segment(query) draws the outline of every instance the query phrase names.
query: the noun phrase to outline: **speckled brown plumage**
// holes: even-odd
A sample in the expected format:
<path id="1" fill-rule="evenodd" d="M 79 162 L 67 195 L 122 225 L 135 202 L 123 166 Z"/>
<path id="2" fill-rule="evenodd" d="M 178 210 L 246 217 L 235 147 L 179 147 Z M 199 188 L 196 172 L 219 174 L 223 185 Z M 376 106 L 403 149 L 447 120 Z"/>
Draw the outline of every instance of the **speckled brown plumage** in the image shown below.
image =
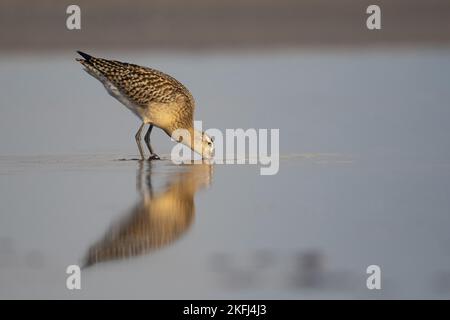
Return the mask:
<path id="1" fill-rule="evenodd" d="M 138 105 L 145 106 L 151 102 L 168 103 L 176 101 L 177 95 L 185 95 L 193 108 L 194 104 L 194 99 L 188 90 L 178 81 L 172 77 L 160 71 L 151 68 L 143 67 L 133 64 L 93 57 L 85 62 L 95 68 L 116 85 L 129 97 Z"/>
<path id="2" fill-rule="evenodd" d="M 186 87 L 174 78 L 160 71 L 150 68 L 123 62 L 95 57 L 79 52 L 85 59 L 79 61 L 90 71 L 98 75 L 99 74 L 104 77 L 118 88 L 122 94 L 137 106 L 143 109 L 142 113 L 151 115 L 153 113 L 144 110 L 154 105 L 157 112 L 167 112 L 171 118 L 173 123 L 167 128 L 162 124 L 163 129 L 174 130 L 180 128 L 189 128 L 192 124 L 195 104 L 193 96 Z M 168 106 L 176 104 L 178 108 L 166 108 L 164 111 L 164 105 Z"/>

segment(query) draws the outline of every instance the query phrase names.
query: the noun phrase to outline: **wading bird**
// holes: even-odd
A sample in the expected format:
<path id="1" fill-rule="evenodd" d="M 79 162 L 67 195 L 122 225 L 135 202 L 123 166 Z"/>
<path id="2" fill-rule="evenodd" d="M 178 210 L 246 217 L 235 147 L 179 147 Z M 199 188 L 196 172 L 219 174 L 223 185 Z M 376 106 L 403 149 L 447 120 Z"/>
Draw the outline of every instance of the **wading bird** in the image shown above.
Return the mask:
<path id="1" fill-rule="evenodd" d="M 205 133 L 194 129 L 193 118 L 195 104 L 193 97 L 186 87 L 174 78 L 158 70 L 127 63 L 94 57 L 82 52 L 76 51 L 85 59 L 77 59 L 85 68 L 88 73 L 103 83 L 110 95 L 117 99 L 141 119 L 142 123 L 135 136 L 136 141 L 141 159 L 145 159 L 141 141 L 141 132 L 145 124 L 150 125 L 143 139 L 150 152 L 149 160 L 160 159 L 154 152 L 150 142 L 150 135 L 154 126 L 160 128 L 170 136 L 189 147 L 206 159 L 212 158 L 214 151 L 213 140 Z M 180 132 L 184 132 L 181 137 Z"/>

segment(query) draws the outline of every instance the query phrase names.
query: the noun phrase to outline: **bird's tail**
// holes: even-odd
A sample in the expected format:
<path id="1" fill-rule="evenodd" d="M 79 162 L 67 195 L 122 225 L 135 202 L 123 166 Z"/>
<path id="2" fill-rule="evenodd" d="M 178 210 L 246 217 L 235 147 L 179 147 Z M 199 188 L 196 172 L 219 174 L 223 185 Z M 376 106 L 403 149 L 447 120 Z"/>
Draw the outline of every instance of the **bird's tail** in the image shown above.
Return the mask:
<path id="1" fill-rule="evenodd" d="M 91 70 L 93 69 L 93 60 L 96 59 L 92 57 L 92 56 L 81 51 L 77 51 L 78 54 L 84 58 L 85 59 L 77 58 L 76 57 L 76 61 L 80 62 L 86 69 Z"/>
<path id="2" fill-rule="evenodd" d="M 81 58 L 75 59 L 79 62 L 86 68 L 88 72 L 96 76 L 100 76 L 101 75 L 110 78 L 116 76 L 121 70 L 121 73 L 128 64 L 117 61 L 94 57 L 86 53 L 79 51 L 76 52 L 81 55 L 85 59 L 79 59 Z"/>
<path id="3" fill-rule="evenodd" d="M 78 61 L 85 61 L 89 62 L 93 57 L 90 55 L 81 51 L 78 51 L 76 52 L 86 60 L 80 59 L 75 59 Z"/>

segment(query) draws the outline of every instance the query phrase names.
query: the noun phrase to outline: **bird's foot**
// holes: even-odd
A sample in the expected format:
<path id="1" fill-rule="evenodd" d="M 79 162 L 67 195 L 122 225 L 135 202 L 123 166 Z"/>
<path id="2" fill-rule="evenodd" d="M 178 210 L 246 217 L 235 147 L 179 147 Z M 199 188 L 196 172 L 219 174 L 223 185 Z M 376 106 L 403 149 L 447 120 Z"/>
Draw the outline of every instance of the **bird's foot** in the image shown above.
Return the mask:
<path id="1" fill-rule="evenodd" d="M 147 159 L 151 161 L 152 160 L 160 160 L 160 158 L 157 154 L 153 154 Z"/>

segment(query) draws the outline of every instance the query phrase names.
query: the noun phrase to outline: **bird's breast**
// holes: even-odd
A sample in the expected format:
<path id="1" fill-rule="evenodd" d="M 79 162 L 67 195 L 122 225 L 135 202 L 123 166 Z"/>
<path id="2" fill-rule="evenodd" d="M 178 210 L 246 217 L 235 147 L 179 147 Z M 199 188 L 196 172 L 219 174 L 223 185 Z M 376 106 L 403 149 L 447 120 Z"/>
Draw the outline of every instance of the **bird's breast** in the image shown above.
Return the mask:
<path id="1" fill-rule="evenodd" d="M 144 117 L 145 121 L 151 123 L 156 126 L 166 131 L 170 131 L 170 128 L 173 128 L 175 124 L 179 121 L 180 115 L 180 110 L 179 105 L 175 102 L 165 103 L 151 102 L 145 110 L 144 113 Z"/>

